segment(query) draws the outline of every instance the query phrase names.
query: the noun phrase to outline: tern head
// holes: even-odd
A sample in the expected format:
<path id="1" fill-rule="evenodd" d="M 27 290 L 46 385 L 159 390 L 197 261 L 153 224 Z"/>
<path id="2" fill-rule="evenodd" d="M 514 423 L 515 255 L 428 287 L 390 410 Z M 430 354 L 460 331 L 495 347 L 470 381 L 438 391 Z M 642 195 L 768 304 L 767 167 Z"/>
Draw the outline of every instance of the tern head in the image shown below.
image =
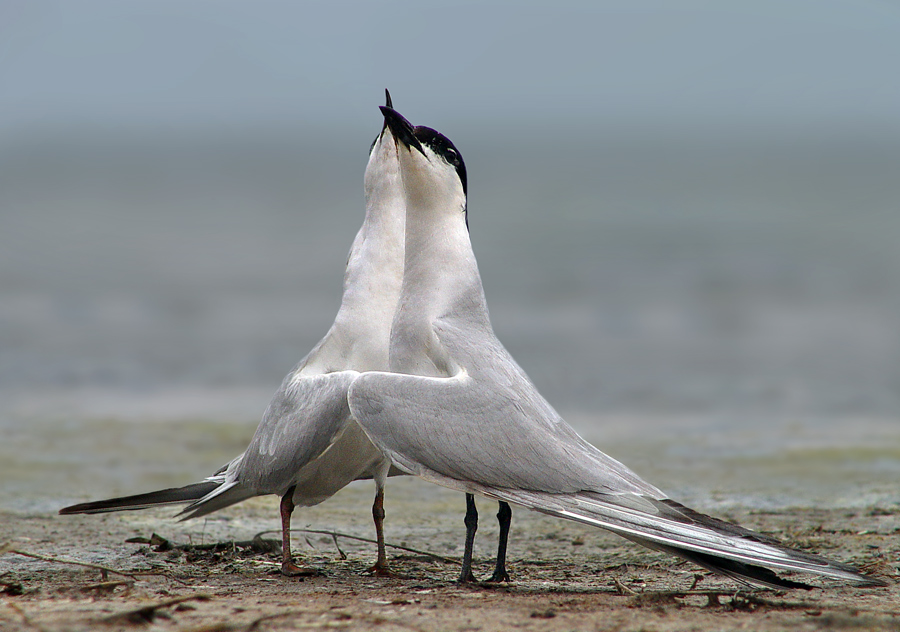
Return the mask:
<path id="1" fill-rule="evenodd" d="M 432 128 L 413 125 L 389 105 L 380 107 L 385 119 L 385 125 L 396 140 L 403 182 L 408 198 L 416 207 L 466 214 L 467 179 L 465 164 L 459 151 L 447 137 Z"/>
<path id="2" fill-rule="evenodd" d="M 393 198 L 402 195 L 401 187 L 399 179 L 399 164 L 397 159 L 396 142 L 393 132 L 385 122 L 380 133 L 371 144 L 369 152 L 369 159 L 364 178 L 364 183 L 367 201 L 372 204 L 385 204 L 387 198 Z M 390 93 L 385 89 L 387 108 L 393 104 Z"/>

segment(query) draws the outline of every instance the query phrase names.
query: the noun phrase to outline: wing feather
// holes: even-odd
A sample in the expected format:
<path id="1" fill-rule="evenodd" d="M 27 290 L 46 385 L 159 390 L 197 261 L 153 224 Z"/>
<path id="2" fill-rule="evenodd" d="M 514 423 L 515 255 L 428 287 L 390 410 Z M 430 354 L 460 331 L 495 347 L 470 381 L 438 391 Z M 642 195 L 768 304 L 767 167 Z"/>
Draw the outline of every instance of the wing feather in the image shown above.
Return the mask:
<path id="1" fill-rule="evenodd" d="M 293 483 L 301 469 L 325 452 L 341 435 L 350 419 L 347 393 L 350 385 L 359 374 L 354 371 L 340 371 L 331 373 L 305 376 L 293 373 L 288 376 L 270 403 L 235 473 L 242 486 L 252 489 L 257 494 L 283 494 Z"/>
<path id="2" fill-rule="evenodd" d="M 814 573 L 861 584 L 880 585 L 881 581 L 866 576 L 850 566 L 793 550 L 770 538 L 694 511 L 666 498 L 664 493 L 641 479 L 629 469 L 583 440 L 539 394 L 531 382 L 494 336 L 461 336 L 461 329 L 443 321 L 435 330 L 454 352 L 453 359 L 462 369 L 452 377 L 430 377 L 378 372 L 361 374 L 348 391 L 351 412 L 368 436 L 399 468 L 437 484 L 524 506 L 533 510 L 603 528 L 644 545 L 678 555 L 741 582 L 778 587 L 802 587 L 795 582 L 780 578 L 767 567 Z"/>

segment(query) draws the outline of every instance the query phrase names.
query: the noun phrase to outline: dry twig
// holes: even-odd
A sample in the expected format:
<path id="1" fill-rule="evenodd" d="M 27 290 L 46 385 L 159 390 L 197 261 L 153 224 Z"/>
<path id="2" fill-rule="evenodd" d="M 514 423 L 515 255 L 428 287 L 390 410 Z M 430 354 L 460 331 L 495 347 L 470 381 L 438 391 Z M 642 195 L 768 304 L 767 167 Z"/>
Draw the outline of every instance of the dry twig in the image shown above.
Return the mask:
<path id="1" fill-rule="evenodd" d="M 206 601 L 212 599 L 209 595 L 201 593 L 175 598 L 110 615 L 99 620 L 105 623 L 115 622 L 121 620 L 126 620 L 133 623 L 150 623 L 155 619 L 158 610 L 189 601 Z"/>
<path id="2" fill-rule="evenodd" d="M 429 557 L 442 562 L 461 566 L 461 561 L 427 551 L 385 542 L 385 546 L 391 548 Z M 337 539 L 338 537 L 375 544 L 376 540 L 339 532 L 327 530 L 301 529 L 291 529 L 294 531 L 331 536 L 337 547 Z M 261 532 L 256 534 L 255 538 L 268 534 L 281 532 L 272 530 Z M 341 554 L 343 560 L 343 552 L 338 549 Z"/>
<path id="3" fill-rule="evenodd" d="M 159 571 L 122 571 L 101 565 L 47 556 L 13 548 L 8 544 L 0 547 L 0 554 L 10 553 L 30 558 L 53 563 L 79 566 L 101 571 L 104 577 L 109 573 L 129 578 L 136 581 L 138 577 L 145 576 L 161 576 L 184 585 L 188 583 L 167 573 Z"/>

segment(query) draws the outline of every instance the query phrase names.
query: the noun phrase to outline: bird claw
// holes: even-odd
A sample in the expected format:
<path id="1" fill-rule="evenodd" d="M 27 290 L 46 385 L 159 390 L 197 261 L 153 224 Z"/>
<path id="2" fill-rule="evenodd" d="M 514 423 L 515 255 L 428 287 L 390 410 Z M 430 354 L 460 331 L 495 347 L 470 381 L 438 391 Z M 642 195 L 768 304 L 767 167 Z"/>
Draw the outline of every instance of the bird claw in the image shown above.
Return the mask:
<path id="1" fill-rule="evenodd" d="M 322 574 L 318 569 L 307 566 L 300 566 L 291 561 L 286 561 L 282 563 L 281 570 L 282 575 L 288 577 L 309 577 Z"/>
<path id="2" fill-rule="evenodd" d="M 376 563 L 365 571 L 365 574 L 380 577 L 396 579 L 400 578 L 400 576 L 391 570 L 387 563 L 376 562 Z"/>

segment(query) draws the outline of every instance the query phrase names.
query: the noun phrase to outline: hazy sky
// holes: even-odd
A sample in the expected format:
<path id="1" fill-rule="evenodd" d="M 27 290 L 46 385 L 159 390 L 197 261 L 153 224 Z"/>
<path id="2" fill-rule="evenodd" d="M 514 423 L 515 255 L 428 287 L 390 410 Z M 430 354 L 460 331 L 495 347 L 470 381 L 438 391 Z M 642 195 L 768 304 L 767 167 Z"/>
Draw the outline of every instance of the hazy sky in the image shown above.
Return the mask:
<path id="1" fill-rule="evenodd" d="M 340 126 L 369 133 L 384 86 L 391 88 L 399 109 L 436 126 L 449 122 L 554 128 L 635 126 L 641 128 L 796 126 L 823 130 L 850 126 L 900 136 L 900 2 L 867 0 L 755 0 L 746 2 L 647 0 L 564 2 L 332 2 L 188 0 L 87 0 L 73 1 L 0 0 L 0 134 L 26 135 L 75 127 L 143 130 L 294 125 L 301 129 Z"/>

